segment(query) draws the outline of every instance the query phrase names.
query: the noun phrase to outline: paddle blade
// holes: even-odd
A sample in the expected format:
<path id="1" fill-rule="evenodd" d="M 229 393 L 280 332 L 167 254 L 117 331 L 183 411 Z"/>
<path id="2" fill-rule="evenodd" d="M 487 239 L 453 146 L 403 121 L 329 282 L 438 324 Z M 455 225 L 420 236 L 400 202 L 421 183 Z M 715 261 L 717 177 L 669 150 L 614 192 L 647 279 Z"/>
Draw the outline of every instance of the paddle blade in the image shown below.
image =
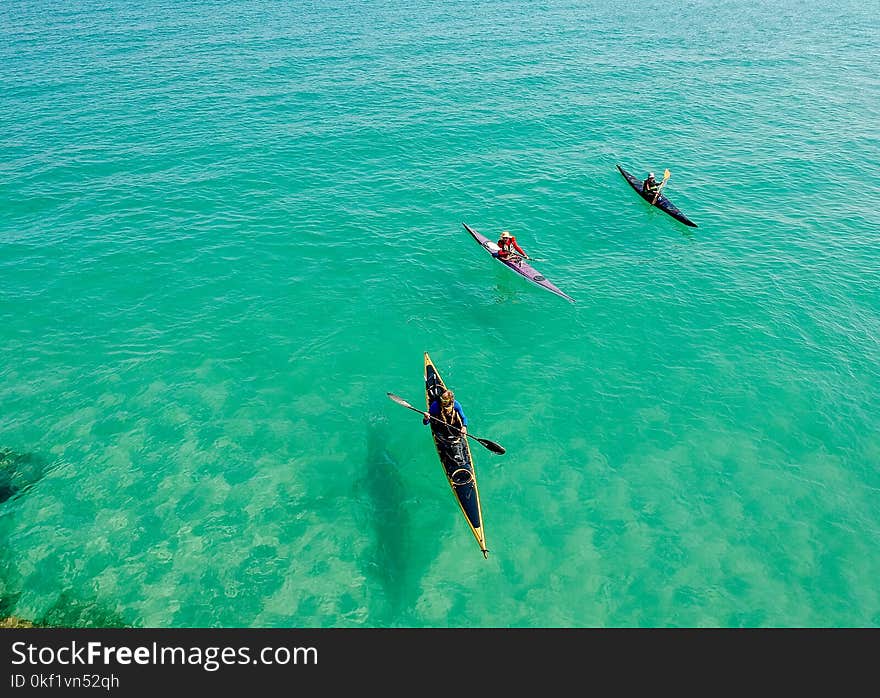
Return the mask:
<path id="1" fill-rule="evenodd" d="M 671 175 L 671 174 L 669 169 L 665 169 L 664 174 L 664 180 L 667 180 Z"/>
<path id="2" fill-rule="evenodd" d="M 387 396 L 393 401 L 403 406 L 408 407 L 413 407 L 409 403 L 402 398 L 390 392 L 386 392 Z"/>
<path id="3" fill-rule="evenodd" d="M 474 438 L 489 450 L 497 454 L 502 455 L 506 453 L 506 449 L 499 444 L 495 442 L 485 439 L 474 437 Z"/>

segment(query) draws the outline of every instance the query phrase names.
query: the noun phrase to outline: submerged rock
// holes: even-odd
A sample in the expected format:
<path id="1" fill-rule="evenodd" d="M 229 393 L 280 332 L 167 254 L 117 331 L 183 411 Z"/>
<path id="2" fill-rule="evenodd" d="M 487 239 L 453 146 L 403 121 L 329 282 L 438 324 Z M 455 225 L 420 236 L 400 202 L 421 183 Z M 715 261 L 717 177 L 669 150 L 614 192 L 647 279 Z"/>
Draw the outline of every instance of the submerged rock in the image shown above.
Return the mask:
<path id="1" fill-rule="evenodd" d="M 26 491 L 44 476 L 46 470 L 46 464 L 42 459 L 32 454 L 20 454 L 8 448 L 0 448 L 0 504 L 19 494 Z"/>
<path id="2" fill-rule="evenodd" d="M 0 594 L 0 628 L 16 628 L 37 627 L 30 621 L 11 615 L 11 612 L 18 598 L 19 594 L 5 595 Z"/>
<path id="3" fill-rule="evenodd" d="M 39 625 L 46 627 L 85 628 L 121 628 L 132 627 L 132 624 L 128 622 L 114 610 L 96 601 L 78 597 L 66 591 L 61 593 L 58 599 L 39 621 Z"/>
<path id="4" fill-rule="evenodd" d="M 62 590 L 53 604 L 39 618 L 25 619 L 16 615 L 16 606 L 20 596 L 21 582 L 5 540 L 0 539 L 0 628 L 56 627 L 65 628 L 110 628 L 133 627 L 133 623 L 126 619 L 110 605 L 98 600 L 82 597 L 68 590 Z M 0 504 L 25 492 L 43 477 L 47 471 L 46 461 L 32 454 L 20 454 L 8 448 L 0 448 Z"/>
<path id="5" fill-rule="evenodd" d="M 120 628 L 135 627 L 132 623 L 128 622 L 116 612 L 97 602 L 85 600 L 65 591 L 61 593 L 56 601 L 42 617 L 32 621 L 11 614 L 19 595 L 0 596 L 0 628 Z"/>

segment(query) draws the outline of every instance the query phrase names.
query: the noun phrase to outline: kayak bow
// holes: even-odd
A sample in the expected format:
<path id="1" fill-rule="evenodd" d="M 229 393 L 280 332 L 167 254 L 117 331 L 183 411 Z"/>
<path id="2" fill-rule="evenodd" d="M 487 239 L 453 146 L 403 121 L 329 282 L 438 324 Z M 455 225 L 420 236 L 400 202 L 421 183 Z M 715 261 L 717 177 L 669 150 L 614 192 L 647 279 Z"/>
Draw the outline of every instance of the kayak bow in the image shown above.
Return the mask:
<path id="1" fill-rule="evenodd" d="M 460 436 L 455 440 L 449 438 L 449 433 L 441 423 L 431 419 L 430 426 L 436 449 L 451 489 L 484 556 L 488 556 L 485 539 L 480 501 L 472 456 L 467 438 Z M 434 400 L 438 400 L 447 388 L 426 351 L 424 357 L 424 368 L 427 411 Z"/>
<path id="2" fill-rule="evenodd" d="M 656 201 L 652 204 L 677 220 L 686 225 L 692 227 L 697 227 L 697 224 L 692 221 L 688 218 L 674 205 L 669 200 L 661 191 Z M 633 175 L 625 170 L 618 163 L 617 168 L 632 188 L 637 191 L 650 205 L 654 197 L 650 194 L 646 195 L 643 190 L 643 182 L 639 180 Z"/>
<path id="3" fill-rule="evenodd" d="M 498 258 L 495 254 L 499 250 L 498 246 L 494 241 L 490 240 L 466 224 L 462 223 L 464 227 L 476 241 L 496 259 L 503 264 L 521 276 L 527 279 L 533 283 L 545 289 L 574 303 L 574 299 L 570 297 L 549 281 L 541 274 L 527 263 L 524 259 L 517 257 L 517 261 L 511 261 Z"/>

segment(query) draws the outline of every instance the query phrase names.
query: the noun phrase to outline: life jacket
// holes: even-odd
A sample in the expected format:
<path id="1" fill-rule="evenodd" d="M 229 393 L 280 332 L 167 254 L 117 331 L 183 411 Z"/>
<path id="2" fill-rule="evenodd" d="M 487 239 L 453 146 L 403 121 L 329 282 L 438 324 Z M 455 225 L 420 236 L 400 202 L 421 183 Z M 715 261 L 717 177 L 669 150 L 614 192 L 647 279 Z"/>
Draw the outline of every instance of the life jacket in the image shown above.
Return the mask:
<path id="1" fill-rule="evenodd" d="M 498 243 L 500 256 L 504 257 L 514 252 L 515 252 L 515 238 L 511 236 L 512 237 L 501 238 Z"/>
<path id="2" fill-rule="evenodd" d="M 438 398 L 439 413 L 438 417 L 442 421 L 442 425 L 435 423 L 442 432 L 443 439 L 451 443 L 457 442 L 461 437 L 460 430 L 464 427 L 460 414 L 454 409 L 454 402 L 449 412 L 445 411 L 442 404 Z"/>

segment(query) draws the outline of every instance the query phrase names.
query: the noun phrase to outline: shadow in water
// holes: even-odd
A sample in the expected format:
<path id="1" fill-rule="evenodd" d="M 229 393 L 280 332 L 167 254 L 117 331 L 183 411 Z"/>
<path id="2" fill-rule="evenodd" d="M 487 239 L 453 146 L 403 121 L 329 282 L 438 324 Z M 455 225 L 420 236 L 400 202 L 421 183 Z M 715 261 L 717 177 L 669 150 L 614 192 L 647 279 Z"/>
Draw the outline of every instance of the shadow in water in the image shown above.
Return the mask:
<path id="1" fill-rule="evenodd" d="M 27 491 L 46 473 L 47 467 L 45 461 L 32 454 L 20 454 L 8 448 L 0 448 L 0 504 Z"/>
<path id="2" fill-rule="evenodd" d="M 367 572 L 378 580 L 387 599 L 394 625 L 408 625 L 407 619 L 411 617 L 416 598 L 412 581 L 415 575 L 410 534 L 410 519 L 407 507 L 407 494 L 396 462 L 386 449 L 388 427 L 383 419 L 376 418 L 367 423 L 367 457 L 364 477 L 358 484 L 360 490 L 365 492 L 369 498 L 370 523 L 376 540 Z"/>

